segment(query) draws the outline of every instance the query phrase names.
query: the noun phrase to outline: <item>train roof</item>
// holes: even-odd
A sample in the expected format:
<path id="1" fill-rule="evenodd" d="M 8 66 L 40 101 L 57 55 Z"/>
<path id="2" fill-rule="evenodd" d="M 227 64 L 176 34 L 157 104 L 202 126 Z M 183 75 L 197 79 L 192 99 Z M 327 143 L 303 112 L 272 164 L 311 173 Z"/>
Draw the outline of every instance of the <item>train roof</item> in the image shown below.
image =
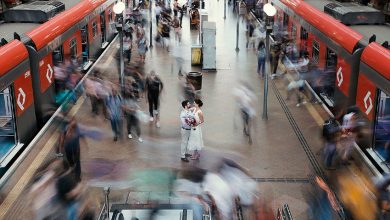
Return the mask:
<path id="1" fill-rule="evenodd" d="M 1 23 L 0 26 L 0 39 L 3 38 L 7 40 L 9 42 L 14 39 L 14 35 L 13 37 L 14 32 L 17 32 L 21 36 L 39 26 L 41 24 L 37 23 L 15 23 L 11 22 L 13 23 Z M 58 0 L 65 4 L 65 11 L 71 8 L 78 3 L 82 1 L 80 0 Z"/>
<path id="2" fill-rule="evenodd" d="M 0 25 L 0 38 L 3 38 L 7 40 L 8 42 L 14 39 L 14 32 L 16 32 L 20 35 L 32 30 L 36 27 L 40 25 L 41 24 L 33 23 L 4 23 Z"/>
<path id="3" fill-rule="evenodd" d="M 70 9 L 58 15 L 31 31 L 25 34 L 30 37 L 35 44 L 37 50 L 41 49 L 50 42 L 70 28 L 79 21 L 81 20 L 90 13 L 96 8 L 105 2 L 107 0 L 86 0 L 79 3 Z"/>
<path id="4" fill-rule="evenodd" d="M 291 9 L 294 13 L 298 15 L 304 19 L 309 23 L 328 37 L 337 43 L 350 53 L 354 51 L 356 46 L 363 37 L 363 35 L 358 32 L 349 30 L 342 24 L 338 21 L 332 17 L 322 12 L 323 11 L 316 8 L 306 1 L 300 0 L 280 0 L 280 2 Z"/>
<path id="5" fill-rule="evenodd" d="M 367 39 L 370 38 L 374 33 L 376 36 L 376 42 L 380 43 L 380 44 L 384 42 L 385 41 L 390 41 L 390 25 L 386 24 L 387 25 L 357 25 L 349 26 L 353 29 L 363 34 Z"/>
<path id="6" fill-rule="evenodd" d="M 366 64 L 376 71 L 382 73 L 383 76 L 389 80 L 390 80 L 390 65 L 388 65 L 390 62 L 390 50 L 388 50 L 383 47 L 377 43 L 373 42 L 368 45 L 364 50 L 362 54 L 361 60 Z"/>
<path id="7" fill-rule="evenodd" d="M 365 38 L 367 41 L 373 34 L 377 34 L 376 35 L 377 42 L 381 43 L 387 40 L 390 41 L 390 25 L 349 25 L 351 26 L 346 26 L 362 34 Z M 333 3 L 337 1 L 323 0 L 306 0 L 304 1 L 319 10 L 324 11 L 324 6 L 330 3 Z"/>
<path id="8" fill-rule="evenodd" d="M 27 58 L 28 54 L 27 50 L 23 44 L 23 43 L 17 40 L 12 40 L 12 41 L 5 45 L 0 48 L 0 60 L 5 60 L 8 62 L 0 62 L 0 77 L 16 66 L 21 63 Z"/>

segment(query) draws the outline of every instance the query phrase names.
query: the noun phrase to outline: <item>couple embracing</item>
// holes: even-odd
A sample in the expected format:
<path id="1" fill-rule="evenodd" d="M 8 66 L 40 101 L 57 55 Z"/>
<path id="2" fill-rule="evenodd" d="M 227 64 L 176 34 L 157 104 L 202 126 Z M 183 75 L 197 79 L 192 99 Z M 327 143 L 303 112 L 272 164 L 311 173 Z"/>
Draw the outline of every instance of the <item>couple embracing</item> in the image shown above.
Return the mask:
<path id="1" fill-rule="evenodd" d="M 189 162 L 188 157 L 193 160 L 197 160 L 200 156 L 199 152 L 203 147 L 203 140 L 202 136 L 201 125 L 204 121 L 203 114 L 200 108 L 203 106 L 203 102 L 199 99 L 195 99 L 193 105 L 187 100 L 183 101 L 182 104 L 183 109 L 180 114 L 181 124 L 181 135 L 182 139 L 181 144 L 181 160 L 184 162 Z M 193 151 L 193 155 L 189 154 L 190 151 Z"/>

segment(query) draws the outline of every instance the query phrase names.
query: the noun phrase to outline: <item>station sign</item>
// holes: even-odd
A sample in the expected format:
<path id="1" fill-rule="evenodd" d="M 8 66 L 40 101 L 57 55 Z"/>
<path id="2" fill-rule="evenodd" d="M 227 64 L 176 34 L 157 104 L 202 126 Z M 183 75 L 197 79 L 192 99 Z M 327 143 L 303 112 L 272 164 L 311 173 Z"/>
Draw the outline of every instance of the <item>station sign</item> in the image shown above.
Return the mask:
<path id="1" fill-rule="evenodd" d="M 54 67 L 52 63 L 52 54 L 50 53 L 39 62 L 39 66 L 40 82 L 40 89 L 43 94 L 51 85 L 54 81 Z"/>
<path id="2" fill-rule="evenodd" d="M 358 88 L 357 94 L 356 101 L 357 106 L 359 107 L 361 111 L 370 121 L 373 120 L 374 113 L 375 109 L 376 93 L 376 88 L 374 84 L 370 81 L 368 79 L 364 74 L 360 73 L 359 75 Z"/>
<path id="3" fill-rule="evenodd" d="M 350 66 L 345 60 L 340 57 L 338 57 L 336 72 L 336 78 L 335 83 L 337 88 L 347 97 L 349 96 L 350 77 L 351 73 Z"/>
<path id="4" fill-rule="evenodd" d="M 16 115 L 19 116 L 33 103 L 33 95 L 32 86 L 31 75 L 30 71 L 28 71 L 18 77 L 14 82 L 14 101 L 16 108 Z"/>

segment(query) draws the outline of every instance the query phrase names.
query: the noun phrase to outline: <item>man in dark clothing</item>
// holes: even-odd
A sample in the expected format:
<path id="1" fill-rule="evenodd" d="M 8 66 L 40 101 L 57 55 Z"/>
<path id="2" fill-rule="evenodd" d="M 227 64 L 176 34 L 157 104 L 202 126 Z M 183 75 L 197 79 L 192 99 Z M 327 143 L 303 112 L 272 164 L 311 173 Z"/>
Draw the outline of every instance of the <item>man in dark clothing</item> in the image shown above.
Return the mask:
<path id="1" fill-rule="evenodd" d="M 163 88 L 163 84 L 161 80 L 156 74 L 154 71 L 151 71 L 150 75 L 146 78 L 145 87 L 147 94 L 149 106 L 150 120 L 152 122 L 156 120 L 156 127 L 160 127 L 159 119 L 158 115 L 159 101 L 159 97 Z M 155 119 L 154 120 L 154 116 L 157 118 Z"/>
<path id="2" fill-rule="evenodd" d="M 137 116 L 137 112 L 139 109 L 139 107 L 135 100 L 131 95 L 127 94 L 126 94 L 122 104 L 122 109 L 123 109 L 127 124 L 128 139 L 132 139 L 133 138 L 132 133 L 132 128 L 134 128 L 137 136 L 138 136 L 138 141 L 142 143 L 144 141 L 141 137 L 141 131 L 139 123 L 139 120 Z"/>

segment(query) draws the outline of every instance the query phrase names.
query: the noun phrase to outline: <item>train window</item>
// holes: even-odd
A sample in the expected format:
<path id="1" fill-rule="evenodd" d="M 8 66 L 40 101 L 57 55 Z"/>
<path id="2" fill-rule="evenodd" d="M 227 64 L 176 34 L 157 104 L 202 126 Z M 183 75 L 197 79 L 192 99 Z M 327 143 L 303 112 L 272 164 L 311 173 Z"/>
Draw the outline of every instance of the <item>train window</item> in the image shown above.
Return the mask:
<path id="1" fill-rule="evenodd" d="M 0 159 L 2 160 L 16 144 L 16 135 L 15 128 L 14 123 L 15 125 L 15 120 L 13 110 L 13 105 L 12 96 L 10 90 L 10 88 L 7 88 L 1 91 L 0 92 Z"/>
<path id="2" fill-rule="evenodd" d="M 283 27 L 287 27 L 288 26 L 289 18 L 287 14 L 285 12 L 283 15 Z"/>
<path id="3" fill-rule="evenodd" d="M 297 29 L 295 24 L 292 24 L 291 36 L 294 40 L 296 38 L 297 34 Z"/>
<path id="4" fill-rule="evenodd" d="M 385 93 L 382 91 L 380 91 L 378 97 L 376 117 L 375 123 L 374 140 L 374 147 L 377 152 L 383 156 L 386 161 L 390 161 L 390 159 L 389 155 L 387 151 L 389 150 L 390 146 L 390 95 Z"/>
<path id="5" fill-rule="evenodd" d="M 70 51 L 70 55 L 71 59 L 76 59 L 77 57 L 77 40 L 76 38 L 72 38 L 74 39 L 70 40 L 69 45 Z"/>
<path id="6" fill-rule="evenodd" d="M 52 54 L 53 62 L 55 64 L 62 63 L 64 60 L 64 54 L 63 47 L 62 45 L 60 46 L 54 50 Z"/>
<path id="7" fill-rule="evenodd" d="M 308 38 L 308 33 L 305 28 L 301 27 L 300 39 L 303 40 L 307 40 Z"/>
<path id="8" fill-rule="evenodd" d="M 326 70 L 335 70 L 337 65 L 337 54 L 332 50 L 328 48 L 327 47 L 326 54 L 326 67 L 325 65 Z"/>
<path id="9" fill-rule="evenodd" d="M 319 58 L 320 46 L 318 42 L 314 40 L 313 39 L 312 46 L 312 64 L 318 64 Z"/>
<path id="10" fill-rule="evenodd" d="M 109 18 L 109 22 L 113 22 L 113 15 L 112 10 L 109 10 L 108 14 Z"/>
<path id="11" fill-rule="evenodd" d="M 95 21 L 93 22 L 92 23 L 92 35 L 94 39 L 96 37 L 98 33 L 97 22 Z"/>

